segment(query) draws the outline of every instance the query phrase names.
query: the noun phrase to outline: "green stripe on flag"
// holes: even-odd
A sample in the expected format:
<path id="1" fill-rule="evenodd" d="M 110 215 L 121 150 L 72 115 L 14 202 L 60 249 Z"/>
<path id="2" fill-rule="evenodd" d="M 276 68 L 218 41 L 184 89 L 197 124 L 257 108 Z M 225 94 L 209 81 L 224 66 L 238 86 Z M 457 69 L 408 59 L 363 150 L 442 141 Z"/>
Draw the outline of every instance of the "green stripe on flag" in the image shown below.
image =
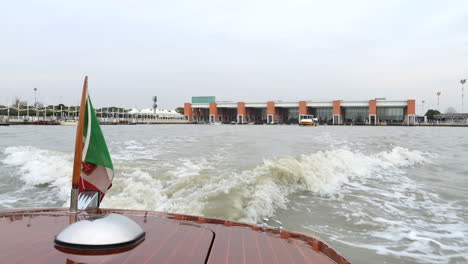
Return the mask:
<path id="1" fill-rule="evenodd" d="M 108 168 L 113 169 L 112 161 L 101 129 L 95 111 L 88 95 L 86 102 L 86 104 L 83 133 L 84 137 L 87 138 L 88 127 L 89 119 L 88 121 L 89 115 L 88 110 L 92 111 L 90 117 L 91 119 L 91 125 L 89 145 L 87 151 L 85 155 L 85 161 Z"/>

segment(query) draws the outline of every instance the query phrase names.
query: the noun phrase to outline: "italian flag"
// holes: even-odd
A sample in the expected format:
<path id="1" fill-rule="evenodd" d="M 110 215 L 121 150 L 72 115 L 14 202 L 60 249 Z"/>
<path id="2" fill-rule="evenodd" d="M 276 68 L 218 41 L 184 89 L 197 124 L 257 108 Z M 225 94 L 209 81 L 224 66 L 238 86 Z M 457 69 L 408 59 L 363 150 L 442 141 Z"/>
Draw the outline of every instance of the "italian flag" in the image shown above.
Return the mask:
<path id="1" fill-rule="evenodd" d="M 106 192 L 112 185 L 112 180 L 114 176 L 112 161 L 101 129 L 94 109 L 90 99 L 89 94 L 86 94 L 86 100 L 83 131 L 83 144 L 82 161 L 79 186 L 79 192 L 87 190 L 100 191 L 100 200 L 101 202 Z"/>

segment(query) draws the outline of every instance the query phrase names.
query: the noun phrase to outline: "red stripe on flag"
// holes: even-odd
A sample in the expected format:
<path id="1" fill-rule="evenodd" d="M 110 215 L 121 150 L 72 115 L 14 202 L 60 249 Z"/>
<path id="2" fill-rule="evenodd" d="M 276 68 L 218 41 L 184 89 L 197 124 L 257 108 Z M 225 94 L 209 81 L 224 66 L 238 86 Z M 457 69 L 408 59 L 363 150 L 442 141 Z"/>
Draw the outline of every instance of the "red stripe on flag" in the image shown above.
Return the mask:
<path id="1" fill-rule="evenodd" d="M 96 187 L 92 184 L 85 180 L 81 177 L 80 178 L 79 189 L 79 193 L 83 192 L 84 191 L 98 191 L 100 194 L 100 203 L 104 197 L 105 193 L 101 191 Z M 110 189 L 112 186 L 112 184 L 111 184 L 108 189 Z"/>

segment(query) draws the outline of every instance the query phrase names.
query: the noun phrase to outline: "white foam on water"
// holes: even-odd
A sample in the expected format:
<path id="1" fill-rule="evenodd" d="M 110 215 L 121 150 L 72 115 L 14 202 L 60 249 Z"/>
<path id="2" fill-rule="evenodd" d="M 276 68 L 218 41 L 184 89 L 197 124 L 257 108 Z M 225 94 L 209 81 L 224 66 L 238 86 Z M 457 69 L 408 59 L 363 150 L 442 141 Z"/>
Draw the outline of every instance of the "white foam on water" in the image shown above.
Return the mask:
<path id="1" fill-rule="evenodd" d="M 16 173 L 25 184 L 21 189 L 31 189 L 39 185 L 49 185 L 54 189 L 54 193 L 51 193 L 55 199 L 66 200 L 70 190 L 70 181 L 72 173 L 72 165 L 73 163 L 71 154 L 48 150 L 39 149 L 34 147 L 26 146 L 20 146 L 18 147 L 8 147 L 4 150 L 5 158 L 2 162 L 7 165 L 12 166 L 16 168 Z"/>
<path id="2" fill-rule="evenodd" d="M 123 172 L 121 177 L 116 177 L 113 184 L 114 186 L 108 193 L 107 197 L 103 202 L 102 207 L 153 210 L 159 211 L 178 212 L 192 214 L 201 214 L 205 205 L 201 200 L 203 192 L 207 192 L 207 188 L 210 186 L 208 177 L 202 175 L 203 170 L 212 169 L 210 163 L 205 159 L 202 158 L 195 161 L 184 159 L 179 160 L 177 166 L 173 164 L 169 164 L 170 170 L 163 175 L 158 172 L 151 172 L 138 169 L 129 169 L 128 172 Z M 207 185 L 202 183 L 208 183 Z"/>
<path id="3" fill-rule="evenodd" d="M 399 172 L 401 167 L 411 166 L 429 161 L 425 154 L 417 151 L 410 151 L 403 148 L 397 147 L 388 152 L 381 152 L 374 155 L 368 155 L 358 152 L 354 152 L 346 148 L 318 152 L 301 156 L 297 158 L 289 156 L 271 160 L 265 160 L 263 164 L 253 169 L 242 173 L 247 181 L 253 181 L 251 188 L 247 188 L 243 195 L 251 198 L 245 209 L 246 214 L 243 220 L 256 222 L 263 216 L 273 215 L 275 208 L 285 208 L 288 195 L 299 190 L 308 191 L 321 196 L 340 198 L 343 194 L 341 190 L 343 185 L 355 179 L 363 179 L 384 173 Z M 395 157 L 391 159 L 387 157 Z"/>
<path id="4" fill-rule="evenodd" d="M 140 208 L 210 216 L 228 218 L 250 222 L 257 222 L 261 217 L 273 215 L 277 208 L 287 208 L 289 194 L 301 190 L 306 190 L 318 195 L 333 197 L 341 197 L 340 188 L 354 179 L 362 179 L 375 176 L 379 172 L 399 171 L 401 167 L 411 166 L 429 161 L 428 154 L 397 147 L 388 152 L 383 152 L 372 155 L 368 155 L 345 148 L 327 151 L 322 151 L 297 157 L 289 156 L 266 160 L 261 164 L 251 169 L 240 171 L 231 170 L 220 171 L 216 169 L 216 164 L 223 158 L 216 155 L 211 155 L 212 161 L 205 158 L 182 159 L 175 162 L 164 175 L 160 175 L 156 172 L 136 170 L 128 174 L 124 174 L 121 183 L 116 176 L 115 188 L 111 189 L 103 205 L 111 207 Z M 145 201 L 136 201 L 132 204 L 133 194 L 139 197 Z M 125 185 L 129 193 L 116 188 L 121 185 Z M 156 178 L 159 182 L 151 182 Z M 148 196 L 140 195 L 147 192 Z M 128 182 L 125 178 L 132 178 Z M 148 192 L 141 190 L 147 188 Z"/>
<path id="5" fill-rule="evenodd" d="M 163 203 L 168 200 L 164 193 L 162 185 L 160 181 L 150 176 L 150 174 L 139 169 L 136 169 L 131 172 L 121 172 L 119 177 L 114 177 L 112 190 L 108 191 L 102 205 L 103 208 L 122 208 L 131 209 L 152 210 L 156 210 L 159 204 Z"/>
<path id="6" fill-rule="evenodd" d="M 374 250 L 379 254 L 395 256 L 402 259 L 402 262 L 423 263 L 466 263 L 468 259 L 468 226 L 464 217 L 466 209 L 454 202 L 445 200 L 407 176 L 404 167 L 431 162 L 435 155 L 414 151 L 409 151 L 397 147 L 388 152 L 379 153 L 373 156 L 382 163 L 375 168 L 372 180 L 350 182 L 339 192 L 345 196 L 336 203 L 325 201 L 330 206 L 334 208 L 334 216 L 345 218 L 347 230 L 324 222 L 302 227 L 323 235 L 333 241 L 351 246 Z M 316 197 L 319 201 L 323 197 Z"/>
<path id="7" fill-rule="evenodd" d="M 462 263 L 468 261 L 468 227 L 463 220 L 463 208 L 441 199 L 435 195 L 429 195 L 422 190 L 415 183 L 413 192 L 420 198 L 415 198 L 407 194 L 390 196 L 386 191 L 380 192 L 375 191 L 373 197 L 361 195 L 360 199 L 380 208 L 379 215 L 360 208 L 345 208 L 355 213 L 348 220 L 352 222 L 360 219 L 360 225 L 374 225 L 373 229 L 366 232 L 366 238 L 374 243 L 352 240 L 337 233 L 334 240 L 354 246 L 376 250 L 380 254 L 411 258 L 420 263 Z"/>

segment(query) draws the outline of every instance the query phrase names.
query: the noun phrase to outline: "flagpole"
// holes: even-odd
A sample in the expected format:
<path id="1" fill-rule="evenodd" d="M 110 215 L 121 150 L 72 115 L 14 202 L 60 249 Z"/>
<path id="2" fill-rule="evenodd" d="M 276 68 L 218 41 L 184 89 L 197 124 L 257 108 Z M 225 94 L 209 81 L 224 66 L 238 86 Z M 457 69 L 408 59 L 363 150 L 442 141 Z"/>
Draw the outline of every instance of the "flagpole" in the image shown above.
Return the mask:
<path id="1" fill-rule="evenodd" d="M 70 212 L 73 213 L 77 213 L 78 203 L 78 188 L 79 184 L 82 161 L 83 141 L 83 133 L 85 110 L 86 104 L 86 100 L 88 85 L 88 76 L 85 76 L 83 87 L 79 116 L 77 127 L 75 148 L 74 163 L 73 170 L 72 187 L 71 191 Z"/>

